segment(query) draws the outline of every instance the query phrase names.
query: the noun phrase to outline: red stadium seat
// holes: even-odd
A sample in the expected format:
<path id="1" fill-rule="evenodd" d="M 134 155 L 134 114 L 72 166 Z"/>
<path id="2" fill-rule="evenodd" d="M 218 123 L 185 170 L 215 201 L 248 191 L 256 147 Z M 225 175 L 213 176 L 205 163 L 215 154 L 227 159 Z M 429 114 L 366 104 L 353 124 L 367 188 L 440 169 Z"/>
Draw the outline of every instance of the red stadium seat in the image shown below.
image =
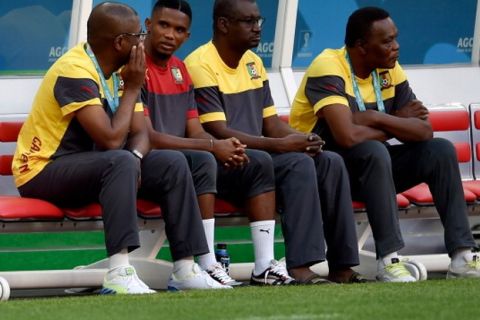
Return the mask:
<path id="1" fill-rule="evenodd" d="M 0 196 L 0 220 L 5 221 L 30 220 L 56 220 L 64 218 L 64 213 L 59 208 L 52 204 L 43 200 L 13 196 L 6 196 Z"/>

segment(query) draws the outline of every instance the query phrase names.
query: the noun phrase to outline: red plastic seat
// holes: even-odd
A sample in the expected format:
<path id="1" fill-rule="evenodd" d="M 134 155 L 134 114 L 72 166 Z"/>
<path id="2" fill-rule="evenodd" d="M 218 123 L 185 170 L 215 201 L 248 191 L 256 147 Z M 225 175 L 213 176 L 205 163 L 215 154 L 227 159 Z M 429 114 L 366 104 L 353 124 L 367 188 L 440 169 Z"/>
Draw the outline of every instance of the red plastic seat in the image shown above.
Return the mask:
<path id="1" fill-rule="evenodd" d="M 11 168 L 13 159 L 13 155 L 1 155 L 0 158 L 0 175 L 5 176 L 10 176 L 12 175 L 12 171 Z"/>
<path id="2" fill-rule="evenodd" d="M 396 196 L 397 202 L 397 206 L 400 208 L 408 208 L 406 207 L 410 206 L 410 202 L 405 196 L 401 194 L 397 194 Z"/>
<path id="3" fill-rule="evenodd" d="M 73 208 L 62 208 L 68 218 L 74 220 L 102 219 L 102 209 L 99 203 L 92 203 L 83 207 Z M 161 218 L 162 216 L 161 210 L 158 204 L 147 200 L 141 199 L 137 199 L 137 209 L 139 216 L 147 218 Z"/>
<path id="4" fill-rule="evenodd" d="M 281 120 L 286 123 L 288 124 L 289 122 L 289 115 L 287 114 L 282 114 L 284 115 L 279 115 L 280 120 Z"/>
<path id="5" fill-rule="evenodd" d="M 417 205 L 433 205 L 433 197 L 431 193 L 427 184 L 426 183 L 422 183 L 409 189 L 401 193 L 408 199 L 408 200 Z M 464 189 L 465 201 L 468 202 L 474 202 L 477 197 L 473 192 L 467 189 Z"/>
<path id="6" fill-rule="evenodd" d="M 464 191 L 467 190 L 468 190 L 476 195 L 477 198 L 480 198 L 480 181 L 478 180 L 472 180 L 468 181 L 462 181 L 463 187 L 464 187 Z"/>
<path id="7" fill-rule="evenodd" d="M 8 221 L 25 220 L 62 220 L 64 217 L 64 213 L 56 206 L 48 202 L 39 199 L 27 198 L 16 196 L 9 196 L 0 196 L 0 220 Z"/>
<path id="8" fill-rule="evenodd" d="M 23 122 L 22 122 L 16 121 L 18 122 L 0 122 L 0 142 L 16 142 L 18 135 L 23 124 Z"/>
<path id="9" fill-rule="evenodd" d="M 156 203 L 143 199 L 137 199 L 137 210 L 139 215 L 146 218 L 162 218 L 162 212 L 160 206 Z"/>
<path id="10" fill-rule="evenodd" d="M 445 131 L 449 131 L 468 130 L 470 126 L 469 112 L 465 109 L 444 110 L 440 111 L 435 111 L 435 109 L 431 109 L 429 115 L 429 120 L 432 126 L 432 129 L 437 132 Z"/>
<path id="11" fill-rule="evenodd" d="M 352 205 L 354 210 L 356 211 L 365 210 L 365 206 L 364 202 L 356 201 L 352 201 Z"/>
<path id="12" fill-rule="evenodd" d="M 215 206 L 214 210 L 215 216 L 227 216 L 240 213 L 242 211 L 241 209 L 236 207 L 230 203 L 224 200 L 216 198 L 215 202 Z"/>
<path id="13" fill-rule="evenodd" d="M 65 213 L 65 214 L 69 219 L 76 220 L 102 219 L 102 209 L 99 203 L 91 203 L 91 204 L 84 206 L 76 208 L 62 208 L 62 209 Z"/>

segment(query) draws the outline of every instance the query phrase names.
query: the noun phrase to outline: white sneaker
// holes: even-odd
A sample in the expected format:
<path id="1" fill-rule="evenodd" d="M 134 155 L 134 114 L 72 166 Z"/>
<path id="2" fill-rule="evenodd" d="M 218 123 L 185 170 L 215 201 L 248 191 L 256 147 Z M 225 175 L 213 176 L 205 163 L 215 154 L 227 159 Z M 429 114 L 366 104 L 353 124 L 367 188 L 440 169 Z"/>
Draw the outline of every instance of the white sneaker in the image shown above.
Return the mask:
<path id="1" fill-rule="evenodd" d="M 459 278 L 480 278 L 480 257 L 476 254 L 472 255 L 474 256 L 466 255 L 463 257 L 464 263 L 459 266 L 454 266 L 453 263 L 450 263 L 447 274 L 446 279 Z"/>
<path id="2" fill-rule="evenodd" d="M 103 284 L 103 288 L 101 289 L 100 294 L 149 294 L 157 292 L 152 290 L 142 281 L 138 278 L 135 268 L 129 265 L 127 266 L 122 266 L 109 270 L 105 276 Z"/>
<path id="3" fill-rule="evenodd" d="M 218 282 L 224 285 L 228 285 L 233 287 L 236 286 L 241 286 L 244 284 L 241 282 L 237 281 L 229 276 L 229 275 L 219 262 L 217 262 L 205 270 L 210 276 L 212 278 Z"/>
<path id="4" fill-rule="evenodd" d="M 417 261 L 411 259 L 405 258 L 401 258 L 401 261 L 409 272 L 416 280 L 421 281 L 427 280 L 428 274 L 426 269 L 424 265 L 421 263 Z"/>
<path id="5" fill-rule="evenodd" d="M 297 284 L 296 280 L 289 275 L 284 263 L 275 260 L 271 260 L 270 265 L 264 272 L 259 275 L 255 275 L 252 271 L 250 282 L 251 285 L 292 285 Z"/>
<path id="6" fill-rule="evenodd" d="M 192 271 L 186 278 L 180 279 L 176 278 L 173 272 L 168 282 L 168 291 L 176 291 L 194 289 L 232 289 L 231 285 L 225 285 L 218 282 L 213 279 L 207 272 L 202 270 L 196 263 L 193 263 Z"/>
<path id="7" fill-rule="evenodd" d="M 383 259 L 379 259 L 377 266 L 377 275 L 376 277 L 378 281 L 387 282 L 413 282 L 418 281 L 409 271 L 406 267 L 404 262 L 402 262 L 397 258 L 392 258 L 390 263 L 386 265 Z"/>

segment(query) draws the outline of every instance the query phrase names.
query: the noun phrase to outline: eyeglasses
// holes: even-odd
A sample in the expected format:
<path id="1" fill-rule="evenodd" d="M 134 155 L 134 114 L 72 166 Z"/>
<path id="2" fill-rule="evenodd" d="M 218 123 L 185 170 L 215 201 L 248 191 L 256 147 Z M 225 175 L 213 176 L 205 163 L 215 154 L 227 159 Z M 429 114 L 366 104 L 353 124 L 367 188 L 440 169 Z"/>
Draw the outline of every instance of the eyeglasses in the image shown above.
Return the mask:
<path id="1" fill-rule="evenodd" d="M 260 17 L 240 18 L 232 18 L 226 17 L 227 19 L 231 21 L 235 21 L 246 24 L 248 26 L 251 28 L 255 27 L 261 28 L 263 25 L 266 19 L 264 17 Z"/>
<path id="2" fill-rule="evenodd" d="M 124 36 L 131 36 L 135 37 L 140 41 L 144 41 L 147 35 L 147 34 L 144 30 L 141 31 L 137 33 L 122 33 L 118 35 L 117 36 L 117 37 Z"/>

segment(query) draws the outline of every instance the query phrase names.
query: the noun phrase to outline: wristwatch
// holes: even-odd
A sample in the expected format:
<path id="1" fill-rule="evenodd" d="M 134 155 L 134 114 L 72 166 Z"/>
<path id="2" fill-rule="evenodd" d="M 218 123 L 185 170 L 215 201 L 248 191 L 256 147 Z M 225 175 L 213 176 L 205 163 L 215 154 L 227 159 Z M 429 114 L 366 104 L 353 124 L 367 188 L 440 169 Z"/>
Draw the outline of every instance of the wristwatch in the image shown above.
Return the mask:
<path id="1" fill-rule="evenodd" d="M 138 158 L 138 159 L 142 160 L 143 158 L 143 154 L 139 151 L 136 149 L 132 149 L 134 150 L 130 150 L 132 154 Z"/>

